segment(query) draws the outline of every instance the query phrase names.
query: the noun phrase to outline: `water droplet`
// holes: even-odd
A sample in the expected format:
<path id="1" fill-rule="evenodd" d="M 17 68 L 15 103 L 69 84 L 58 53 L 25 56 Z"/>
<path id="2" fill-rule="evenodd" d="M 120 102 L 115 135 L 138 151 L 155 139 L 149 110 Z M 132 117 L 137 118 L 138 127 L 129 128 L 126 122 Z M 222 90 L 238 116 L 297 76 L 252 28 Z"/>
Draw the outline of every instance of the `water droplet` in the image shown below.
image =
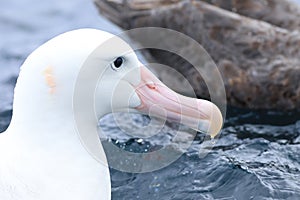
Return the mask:
<path id="1" fill-rule="evenodd" d="M 142 144 L 143 142 L 143 138 L 142 140 L 141 138 L 137 140 L 137 143 Z"/>

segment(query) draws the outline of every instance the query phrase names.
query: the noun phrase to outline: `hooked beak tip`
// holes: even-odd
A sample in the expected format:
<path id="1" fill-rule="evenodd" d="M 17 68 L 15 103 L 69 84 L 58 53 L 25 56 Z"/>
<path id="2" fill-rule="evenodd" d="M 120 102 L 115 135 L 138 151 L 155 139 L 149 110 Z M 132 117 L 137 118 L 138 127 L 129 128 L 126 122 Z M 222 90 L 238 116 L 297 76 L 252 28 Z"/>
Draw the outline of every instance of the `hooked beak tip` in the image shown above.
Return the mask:
<path id="1" fill-rule="evenodd" d="M 220 110 L 215 104 L 211 103 L 212 105 L 212 112 L 210 122 L 210 126 L 207 133 L 211 136 L 212 139 L 216 137 L 218 135 L 222 128 L 223 124 L 223 118 L 222 114 Z"/>

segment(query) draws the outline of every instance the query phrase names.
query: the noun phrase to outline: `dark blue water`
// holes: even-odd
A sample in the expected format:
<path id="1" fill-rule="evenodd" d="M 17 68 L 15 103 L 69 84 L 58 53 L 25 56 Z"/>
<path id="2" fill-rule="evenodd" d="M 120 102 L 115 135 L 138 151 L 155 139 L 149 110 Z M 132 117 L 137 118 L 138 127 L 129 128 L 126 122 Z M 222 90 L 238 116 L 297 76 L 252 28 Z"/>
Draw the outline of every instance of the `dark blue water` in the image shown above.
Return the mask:
<path id="1" fill-rule="evenodd" d="M 188 151 L 176 161 L 167 167 L 156 172 L 141 174 L 124 173 L 111 169 L 112 183 L 112 195 L 114 200 L 125 199 L 140 199 L 153 200 L 158 199 L 162 200 L 175 199 L 181 200 L 188 199 L 296 199 L 300 199 L 300 113 L 294 112 L 284 113 L 280 112 L 264 111 L 257 112 L 232 108 L 228 108 L 228 113 L 224 129 L 215 146 L 205 158 L 199 158 L 198 151 L 205 136 L 199 134 Z M 86 27 L 93 27 L 116 33 L 120 30 L 100 17 L 91 2 L 83 0 L 67 0 L 63 1 L 57 0 L 48 1 L 30 0 L 19 1 L 15 0 L 6 1 L 0 0 L 0 110 L 0 131 L 4 131 L 10 122 L 14 87 L 20 66 L 29 53 L 44 42 L 58 34 L 72 29 Z M 114 123 L 110 115 L 101 121 L 106 134 L 112 138 L 112 142 L 122 145 L 127 149 L 133 149 L 137 152 L 142 152 L 150 147 L 154 149 L 169 144 L 172 139 L 170 134 L 175 126 L 170 124 L 163 129 L 165 136 L 150 140 L 143 140 L 142 144 L 139 140 L 130 138 L 119 130 Z M 137 123 L 144 123 L 148 119 L 138 116 Z"/>

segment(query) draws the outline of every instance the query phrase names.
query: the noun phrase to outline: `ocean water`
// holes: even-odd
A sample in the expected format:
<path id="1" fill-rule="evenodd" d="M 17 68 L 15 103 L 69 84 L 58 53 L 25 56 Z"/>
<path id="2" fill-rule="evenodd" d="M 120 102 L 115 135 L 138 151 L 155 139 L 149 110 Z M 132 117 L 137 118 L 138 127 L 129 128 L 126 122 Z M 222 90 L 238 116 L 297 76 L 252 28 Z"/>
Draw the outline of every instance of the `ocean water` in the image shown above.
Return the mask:
<path id="1" fill-rule="evenodd" d="M 126 173 L 111 168 L 112 188 L 112 196 L 114 200 L 124 199 L 163 200 L 174 199 L 178 200 L 219 199 L 296 199 L 300 199 L 300 113 L 294 112 L 287 113 L 271 111 L 255 111 L 244 109 L 228 108 L 226 123 L 220 137 L 214 146 L 204 158 L 198 157 L 198 151 L 202 148 L 204 135 L 198 133 L 189 149 L 177 160 L 165 168 L 154 172 L 140 174 Z M 99 15 L 92 2 L 85 0 L 45 1 L 31 0 L 21 1 L 13 0 L 7 1 L 1 0 L 0 13 L 0 132 L 6 129 L 10 121 L 13 97 L 13 90 L 19 70 L 19 67 L 30 52 L 47 40 L 59 34 L 72 29 L 89 27 L 101 29 L 114 33 L 119 33 L 119 29 Z M 121 146 L 130 151 L 141 152 L 166 146 L 172 141 L 172 132 L 177 126 L 169 123 L 162 131 L 162 136 L 146 139 L 132 138 L 125 134 L 118 128 L 110 115 L 104 118 L 101 122 L 105 134 L 112 138 L 108 142 Z M 146 123 L 150 119 L 140 116 L 135 116 L 135 124 L 140 125 Z"/>

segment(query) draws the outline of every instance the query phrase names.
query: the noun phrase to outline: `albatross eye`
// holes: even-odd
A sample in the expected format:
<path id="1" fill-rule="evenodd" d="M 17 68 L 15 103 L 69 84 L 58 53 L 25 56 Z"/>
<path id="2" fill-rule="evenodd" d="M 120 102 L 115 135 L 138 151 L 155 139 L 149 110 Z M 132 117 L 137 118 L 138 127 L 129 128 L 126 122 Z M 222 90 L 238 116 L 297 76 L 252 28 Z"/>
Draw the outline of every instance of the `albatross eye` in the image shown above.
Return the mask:
<path id="1" fill-rule="evenodd" d="M 121 57 L 120 57 L 116 58 L 116 59 L 113 63 L 113 67 L 117 69 L 121 67 L 124 61 L 125 60 Z"/>

